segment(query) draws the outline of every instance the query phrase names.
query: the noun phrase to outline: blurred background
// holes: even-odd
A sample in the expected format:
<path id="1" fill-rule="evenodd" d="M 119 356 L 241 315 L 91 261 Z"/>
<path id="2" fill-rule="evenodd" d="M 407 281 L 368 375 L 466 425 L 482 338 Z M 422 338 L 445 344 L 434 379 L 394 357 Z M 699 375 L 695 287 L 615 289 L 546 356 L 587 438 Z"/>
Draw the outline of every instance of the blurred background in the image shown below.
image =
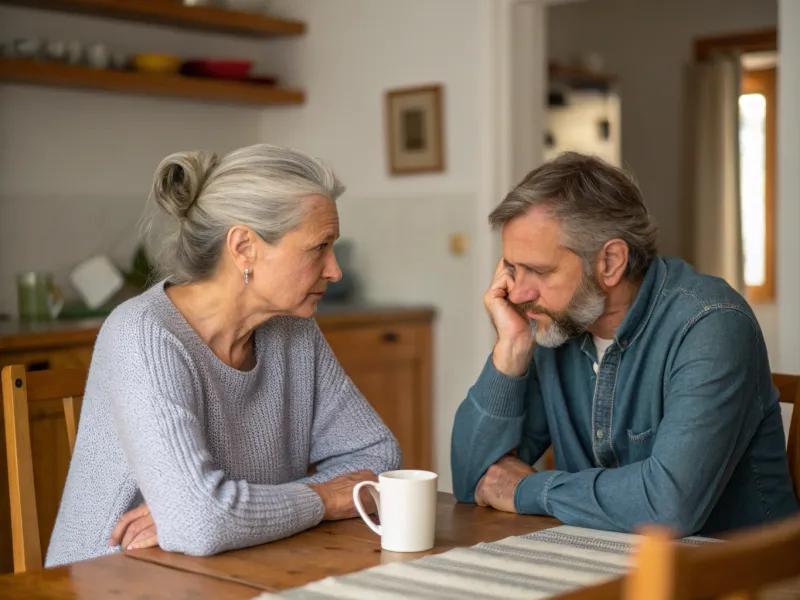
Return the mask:
<path id="1" fill-rule="evenodd" d="M 354 379 L 383 413 L 397 420 L 409 445 L 419 443 L 449 490 L 449 436 L 453 415 L 490 351 L 494 334 L 480 301 L 500 254 L 498 240 L 485 223 L 489 212 L 527 171 L 565 149 L 594 153 L 633 172 L 660 227 L 660 250 L 729 280 L 751 300 L 766 335 L 773 371 L 800 373 L 800 199 L 800 3 L 795 0 L 235 0 L 210 2 L 78 0 L 0 1 L 0 311 L 6 322 L 0 333 L 0 363 L 24 359 L 29 366 L 53 365 L 52 352 L 68 347 L 67 337 L 47 344 L 42 336 L 85 327 L 80 361 L 90 357 L 91 330 L 119 301 L 143 289 L 149 262 L 136 230 L 156 166 L 168 153 L 203 148 L 221 153 L 259 142 L 296 147 L 328 161 L 349 188 L 339 203 L 342 237 L 339 248 L 348 280 L 325 300 L 328 314 L 393 306 L 395 320 L 405 311 L 432 310 L 429 330 L 432 350 L 397 350 L 402 369 L 366 368 Z M 337 353 L 355 351 L 366 338 L 341 332 Z M 402 328 L 382 333 L 381 342 L 402 347 Z M 407 377 L 418 377 L 420 387 L 396 396 Z M 409 417 L 405 401 L 416 403 L 421 395 L 427 404 Z"/>

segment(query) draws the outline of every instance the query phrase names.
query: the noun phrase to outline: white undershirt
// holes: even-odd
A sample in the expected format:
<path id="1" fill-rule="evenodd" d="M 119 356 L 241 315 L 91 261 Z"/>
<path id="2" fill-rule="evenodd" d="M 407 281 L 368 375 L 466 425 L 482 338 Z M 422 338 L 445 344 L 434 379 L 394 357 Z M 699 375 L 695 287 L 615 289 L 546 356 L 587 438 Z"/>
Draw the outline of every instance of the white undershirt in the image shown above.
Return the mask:
<path id="1" fill-rule="evenodd" d="M 614 339 L 603 339 L 593 335 L 593 340 L 596 348 L 597 356 L 597 360 L 594 366 L 594 371 L 597 372 L 605 352 L 612 343 Z"/>

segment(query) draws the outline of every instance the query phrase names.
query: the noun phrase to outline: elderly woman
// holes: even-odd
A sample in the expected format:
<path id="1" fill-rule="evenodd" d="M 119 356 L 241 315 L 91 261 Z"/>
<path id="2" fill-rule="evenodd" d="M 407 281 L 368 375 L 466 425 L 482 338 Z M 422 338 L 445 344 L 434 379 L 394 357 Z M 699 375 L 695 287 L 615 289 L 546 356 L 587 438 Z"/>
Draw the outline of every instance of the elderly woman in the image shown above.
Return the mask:
<path id="1" fill-rule="evenodd" d="M 324 521 L 355 516 L 351 494 L 355 484 L 400 465 L 398 443 L 343 371 L 312 317 L 328 283 L 342 277 L 331 247 L 340 233 L 335 202 L 344 188 L 329 168 L 300 152 L 260 144 L 237 150 L 220 159 L 210 153 L 180 153 L 167 157 L 157 169 L 151 198 L 169 223 L 157 261 L 164 279 L 141 295 L 119 306 L 104 323 L 94 350 L 75 449 L 46 562 L 49 567 L 128 548 L 158 544 L 165 550 L 203 556 L 287 537 Z"/>

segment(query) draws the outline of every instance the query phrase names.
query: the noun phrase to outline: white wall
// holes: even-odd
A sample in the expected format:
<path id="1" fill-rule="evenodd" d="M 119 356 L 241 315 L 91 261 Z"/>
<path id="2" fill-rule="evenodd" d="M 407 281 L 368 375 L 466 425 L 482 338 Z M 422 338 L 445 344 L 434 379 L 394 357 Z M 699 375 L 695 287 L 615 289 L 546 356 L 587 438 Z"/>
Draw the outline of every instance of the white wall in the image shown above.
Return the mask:
<path id="1" fill-rule="evenodd" d="M 800 268 L 800 238 L 797 234 L 797 229 L 800 224 L 800 203 L 797 198 L 800 188 L 800 87 L 800 4 L 795 0 L 779 0 L 779 41 L 780 67 L 778 71 L 778 104 L 777 201 L 776 205 L 777 231 L 777 315 L 780 358 L 775 371 L 800 375 Z M 792 411 L 784 411 L 784 422 L 787 427 Z"/>
<path id="2" fill-rule="evenodd" d="M 780 65 L 778 73 L 778 103 L 777 202 L 776 206 L 777 224 L 777 294 L 780 352 L 780 361 L 777 369 L 784 372 L 800 374 L 800 265 L 800 237 L 797 232 L 800 225 L 800 167 L 800 73 L 800 4 L 795 0 L 779 0 L 779 39 Z"/>
<path id="3" fill-rule="evenodd" d="M 453 415 L 489 352 L 490 327 L 480 301 L 498 256 L 485 218 L 510 185 L 515 160 L 527 161 L 526 171 L 532 167 L 537 145 L 534 134 L 514 137 L 511 131 L 541 127 L 541 117 L 532 110 L 531 94 L 541 98 L 540 67 L 532 57 L 534 49 L 543 65 L 543 38 L 530 39 L 531 23 L 542 11 L 533 5 L 515 7 L 513 1 L 453 0 L 276 0 L 272 5 L 274 12 L 307 21 L 309 33 L 306 39 L 278 41 L 273 57 L 276 70 L 307 91 L 307 105 L 278 114 L 265 112 L 262 121 L 262 139 L 272 143 L 295 146 L 327 159 L 349 188 L 340 203 L 342 236 L 353 240 L 355 259 L 369 300 L 434 303 L 438 311 L 435 334 L 434 396 L 435 400 L 434 447 L 441 489 L 450 490 L 449 447 Z M 393 177 L 388 174 L 385 155 L 384 94 L 387 89 L 431 83 L 443 83 L 447 169 L 444 173 Z M 524 47 L 529 49 L 517 80 L 524 83 L 524 89 L 511 91 L 512 54 Z M 448 254 L 448 236 L 456 231 L 468 234 L 468 254 L 458 257 Z M 516 123 L 510 122 L 511 107 L 524 105 L 526 111 Z M 519 152 L 511 152 L 514 142 L 521 144 Z"/>
<path id="4" fill-rule="evenodd" d="M 280 144 L 291 144 L 329 160 L 346 183 L 351 195 L 379 197 L 388 193 L 401 194 L 474 192 L 478 175 L 474 124 L 479 116 L 475 68 L 480 47 L 472 40 L 479 27 L 475 0 L 406 0 L 402 2 L 391 0 L 285 0 L 273 3 L 275 13 L 303 19 L 309 25 L 306 37 L 278 41 L 271 57 L 275 70 L 306 90 L 307 104 L 279 113 L 265 112 L 263 116 L 263 140 Z M 383 114 L 383 93 L 387 88 L 442 82 L 445 88 L 446 173 L 391 178 L 386 168 Z M 453 22 L 454 14 L 458 14 L 459 24 Z"/>
<path id="5" fill-rule="evenodd" d="M 135 226 L 144 206 L 154 169 L 162 157 L 177 150 L 208 148 L 223 152 L 258 141 L 260 109 L 225 106 L 185 101 L 1 84 L 0 89 L 0 312 L 16 312 L 15 273 L 28 269 L 51 270 L 61 274 L 94 252 L 109 252 L 123 267 L 128 265 L 136 241 Z M 151 51 L 174 52 L 182 56 L 222 55 L 265 56 L 271 44 L 231 38 L 39 11 L 0 7 L 0 42 L 22 37 L 106 42 L 123 51 Z"/>
<path id="6" fill-rule="evenodd" d="M 262 140 L 297 147 L 328 160 L 349 188 L 340 203 L 342 237 L 354 240 L 354 258 L 368 298 L 376 301 L 433 303 L 438 310 L 435 333 L 434 377 L 435 419 L 435 459 L 443 490 L 450 487 L 449 442 L 453 413 L 476 375 L 472 358 L 474 338 L 473 252 L 459 258 L 448 254 L 448 235 L 456 231 L 466 232 L 472 242 L 479 170 L 478 134 L 480 87 L 475 65 L 480 59 L 480 46 L 474 42 L 480 28 L 478 0 L 408 0 L 401 2 L 386 0 L 288 0 L 274 4 L 275 12 L 307 21 L 309 32 L 305 39 L 279 41 L 274 58 L 276 69 L 307 92 L 306 105 L 277 114 L 265 112 L 262 117 Z M 388 174 L 385 153 L 383 94 L 387 89 L 429 83 L 443 83 L 447 167 L 445 173 L 394 177 Z"/>
<path id="7" fill-rule="evenodd" d="M 659 1 L 625 0 L 591 0 L 583 3 L 554 6 L 549 9 L 548 34 L 550 58 L 567 62 L 588 52 L 599 52 L 605 59 L 607 71 L 619 76 L 622 114 L 622 159 L 634 172 L 660 227 L 660 245 L 663 253 L 680 256 L 686 242 L 682 228 L 684 129 L 683 68 L 691 57 L 693 40 L 700 37 L 772 27 L 777 25 L 777 4 L 775 0 L 681 0 Z"/>

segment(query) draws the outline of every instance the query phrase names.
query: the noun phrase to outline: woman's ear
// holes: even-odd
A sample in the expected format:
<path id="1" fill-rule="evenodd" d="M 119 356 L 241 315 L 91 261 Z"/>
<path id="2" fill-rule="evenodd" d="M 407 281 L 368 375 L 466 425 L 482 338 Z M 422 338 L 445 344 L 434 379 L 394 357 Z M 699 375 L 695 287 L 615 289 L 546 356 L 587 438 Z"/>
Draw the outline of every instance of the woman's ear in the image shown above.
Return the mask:
<path id="1" fill-rule="evenodd" d="M 255 262 L 257 249 L 256 239 L 256 235 L 254 231 L 248 227 L 244 226 L 234 226 L 229 230 L 226 241 L 227 248 L 237 268 L 241 271 L 248 267 L 252 268 L 252 264 Z"/>

